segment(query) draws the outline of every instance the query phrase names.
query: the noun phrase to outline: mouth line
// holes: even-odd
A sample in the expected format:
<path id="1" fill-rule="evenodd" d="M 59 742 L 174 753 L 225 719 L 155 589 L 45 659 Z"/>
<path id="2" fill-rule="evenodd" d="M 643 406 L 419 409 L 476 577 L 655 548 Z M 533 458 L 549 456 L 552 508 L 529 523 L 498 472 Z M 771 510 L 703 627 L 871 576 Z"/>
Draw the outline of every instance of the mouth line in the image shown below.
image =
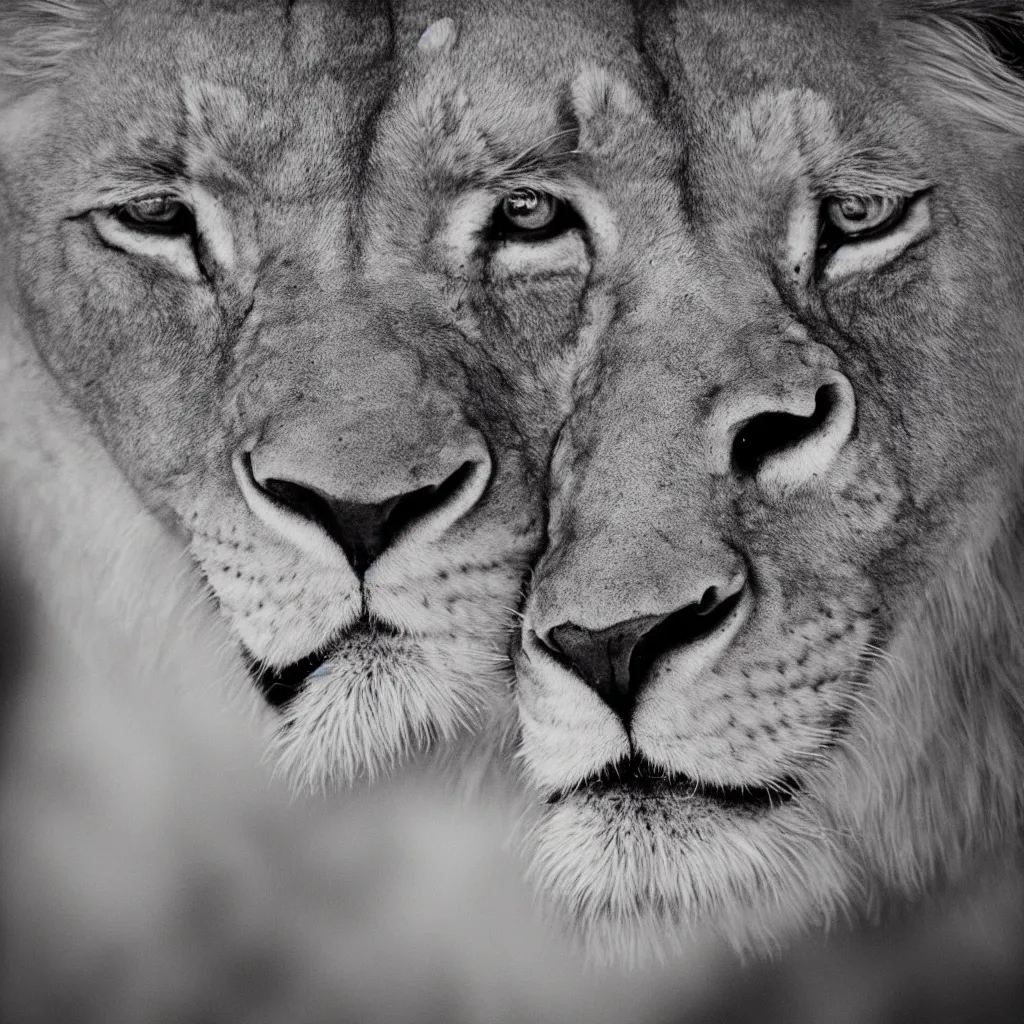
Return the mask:
<path id="1" fill-rule="evenodd" d="M 250 676 L 270 706 L 279 710 L 297 696 L 308 679 L 329 662 L 331 658 L 355 638 L 398 637 L 398 630 L 386 623 L 373 620 L 364 615 L 347 627 L 330 638 L 325 644 L 292 663 L 277 669 L 264 663 L 243 647 L 243 653 Z"/>
<path id="2" fill-rule="evenodd" d="M 610 796 L 626 794 L 644 797 L 654 797 L 664 792 L 683 793 L 690 798 L 698 799 L 730 809 L 764 811 L 774 809 L 789 802 L 798 794 L 801 785 L 797 779 L 789 777 L 766 783 L 743 785 L 724 785 L 702 781 L 681 773 L 672 773 L 651 764 L 641 757 L 631 757 L 607 766 L 598 773 L 588 777 L 575 786 L 556 791 L 547 798 L 547 805 L 554 805 L 575 794 L 584 793 L 599 796 Z"/>

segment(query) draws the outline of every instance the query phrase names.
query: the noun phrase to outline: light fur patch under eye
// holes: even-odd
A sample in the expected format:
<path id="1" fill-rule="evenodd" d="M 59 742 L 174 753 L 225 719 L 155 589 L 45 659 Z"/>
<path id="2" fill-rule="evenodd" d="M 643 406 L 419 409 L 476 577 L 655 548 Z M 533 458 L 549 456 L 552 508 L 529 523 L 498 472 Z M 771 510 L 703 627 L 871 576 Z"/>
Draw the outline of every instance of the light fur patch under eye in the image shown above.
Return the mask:
<path id="1" fill-rule="evenodd" d="M 429 25 L 418 40 L 417 49 L 424 53 L 436 53 L 448 48 L 455 43 L 457 35 L 457 26 L 451 17 L 445 17 Z"/>
<path id="2" fill-rule="evenodd" d="M 588 259 L 585 243 L 578 233 L 573 232 L 543 241 L 508 241 L 495 250 L 491 264 L 492 274 L 502 274 L 510 276 L 555 273 L 583 267 Z"/>

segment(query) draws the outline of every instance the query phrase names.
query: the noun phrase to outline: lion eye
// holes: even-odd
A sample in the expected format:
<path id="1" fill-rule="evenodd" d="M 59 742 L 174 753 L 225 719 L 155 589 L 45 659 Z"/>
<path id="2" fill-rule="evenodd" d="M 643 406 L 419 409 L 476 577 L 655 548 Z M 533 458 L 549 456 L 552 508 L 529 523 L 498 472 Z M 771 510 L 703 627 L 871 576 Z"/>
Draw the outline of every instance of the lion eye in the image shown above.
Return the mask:
<path id="1" fill-rule="evenodd" d="M 156 234 L 175 235 L 190 235 L 194 233 L 194 218 L 187 205 L 171 196 L 164 195 L 131 201 L 115 209 L 114 214 L 125 226 L 134 230 Z"/>
<path id="2" fill-rule="evenodd" d="M 496 221 L 495 226 L 500 234 L 522 238 L 543 234 L 548 234 L 558 218 L 563 205 L 555 196 L 529 188 L 520 188 L 504 196 L 496 213 Z"/>
<path id="3" fill-rule="evenodd" d="M 929 237 L 931 222 L 930 204 L 928 200 L 929 187 L 910 195 L 875 195 L 849 194 L 826 197 L 821 206 L 817 251 L 816 272 L 822 281 L 836 281 L 870 273 L 897 259 L 906 251 Z"/>
<path id="4" fill-rule="evenodd" d="M 906 203 L 905 197 L 845 195 L 827 198 L 824 204 L 824 213 L 828 225 L 849 241 L 884 230 L 895 225 L 901 219 Z"/>

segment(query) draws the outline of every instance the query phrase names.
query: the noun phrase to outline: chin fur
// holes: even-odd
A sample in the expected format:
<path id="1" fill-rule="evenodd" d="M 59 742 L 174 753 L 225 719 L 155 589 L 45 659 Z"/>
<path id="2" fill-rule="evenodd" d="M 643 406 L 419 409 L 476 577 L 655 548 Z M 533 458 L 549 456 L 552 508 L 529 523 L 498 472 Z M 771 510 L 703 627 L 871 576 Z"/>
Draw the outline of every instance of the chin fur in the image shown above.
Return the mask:
<path id="1" fill-rule="evenodd" d="M 279 770 L 296 788 L 323 791 L 365 775 L 371 779 L 394 768 L 402 760 L 429 750 L 440 740 L 445 746 L 499 714 L 502 703 L 509 704 L 510 670 L 506 659 L 492 651 L 471 651 L 466 644 L 367 631 L 344 642 L 340 657 L 322 674 L 315 674 L 278 712 L 270 754 Z"/>

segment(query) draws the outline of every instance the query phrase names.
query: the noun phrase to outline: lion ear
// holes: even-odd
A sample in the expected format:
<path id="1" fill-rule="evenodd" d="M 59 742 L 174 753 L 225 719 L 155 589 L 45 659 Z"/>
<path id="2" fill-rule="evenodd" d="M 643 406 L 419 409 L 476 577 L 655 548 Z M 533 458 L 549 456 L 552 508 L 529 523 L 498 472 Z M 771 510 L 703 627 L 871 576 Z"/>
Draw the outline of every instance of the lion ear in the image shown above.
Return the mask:
<path id="1" fill-rule="evenodd" d="M 46 84 L 60 76 L 70 53 L 88 41 L 94 26 L 98 23 L 107 7 L 106 0 L 8 0 L 0 4 L 0 75 L 11 85 L 29 87 Z"/>
<path id="2" fill-rule="evenodd" d="M 1024 137 L 1024 2 L 1009 0 L 895 0 L 896 28 L 915 68 L 926 77 L 936 96 L 948 100 L 976 127 L 997 130 Z"/>

